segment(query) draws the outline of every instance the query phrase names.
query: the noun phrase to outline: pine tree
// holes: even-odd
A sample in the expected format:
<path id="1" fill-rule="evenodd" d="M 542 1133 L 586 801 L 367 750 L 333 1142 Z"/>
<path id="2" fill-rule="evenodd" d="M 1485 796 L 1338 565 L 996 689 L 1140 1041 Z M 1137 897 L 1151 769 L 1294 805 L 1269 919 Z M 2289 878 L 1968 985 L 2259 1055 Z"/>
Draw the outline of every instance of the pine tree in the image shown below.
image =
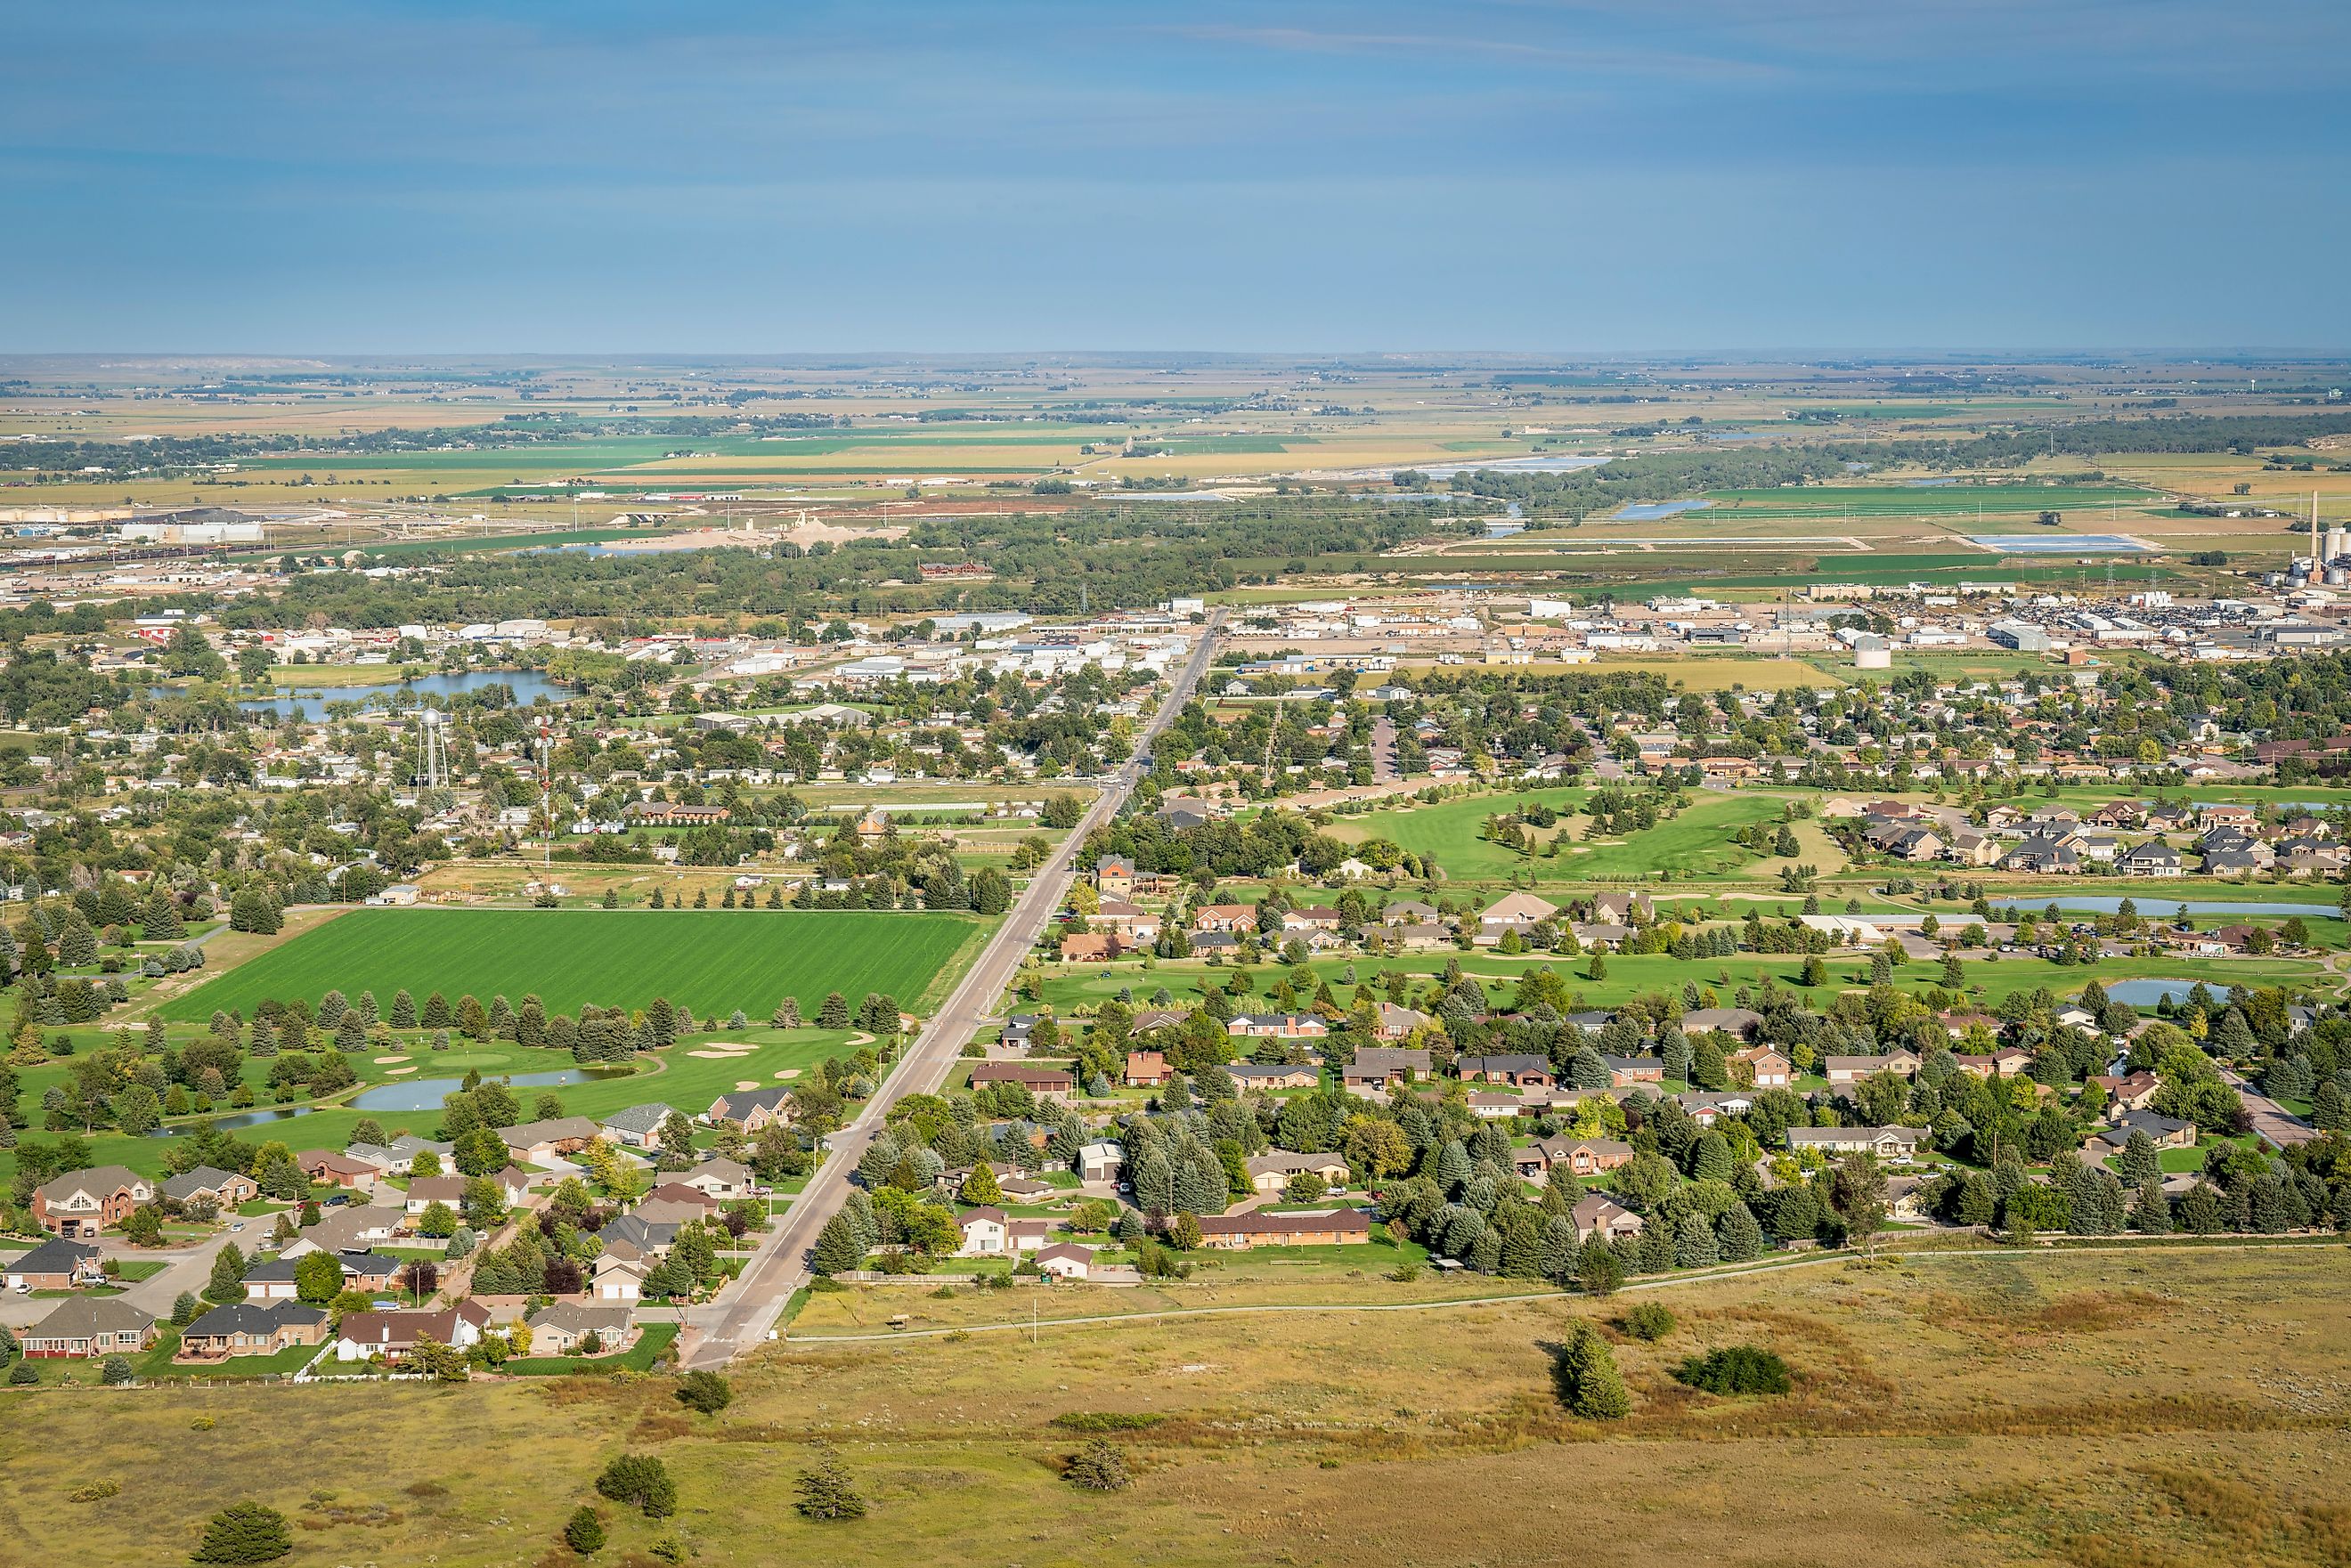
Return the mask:
<path id="1" fill-rule="evenodd" d="M 864 1517 L 867 1504 L 853 1488 L 849 1473 L 832 1450 L 823 1449 L 814 1468 L 801 1470 L 795 1480 L 796 1510 L 806 1518 L 821 1521 L 848 1521 Z"/>
<path id="2" fill-rule="evenodd" d="M 2169 1207 L 2158 1181 L 2150 1181 L 2139 1187 L 2130 1211 L 2129 1225 L 2133 1231 L 2147 1235 L 2166 1235 L 2172 1229 Z"/>
<path id="3" fill-rule="evenodd" d="M 1558 1378 L 1563 1401 L 1572 1413 L 1585 1419 L 1604 1420 L 1619 1419 L 1629 1414 L 1632 1402 L 1614 1360 L 1613 1350 L 1590 1322 L 1579 1319 L 1573 1325 L 1567 1343 L 1559 1354 Z"/>
<path id="4" fill-rule="evenodd" d="M 273 1561 L 289 1554 L 293 1545 L 288 1521 L 280 1511 L 256 1501 L 237 1502 L 213 1515 L 191 1560 L 199 1564 L 250 1564 Z"/>
<path id="5" fill-rule="evenodd" d="M 420 1019 L 422 1027 L 431 1030 L 445 1030 L 455 1026 L 455 1015 L 443 991 L 435 990 L 429 995 Z"/>
<path id="6" fill-rule="evenodd" d="M 389 1019 L 390 1027 L 395 1030 L 413 1030 L 419 1026 L 419 1017 L 415 1002 L 411 992 L 403 988 L 395 993 Z"/>
<path id="7" fill-rule="evenodd" d="M 2152 1141 L 2143 1130 L 2134 1128 L 2118 1160 L 2122 1179 L 2134 1189 L 2144 1188 L 2149 1182 L 2160 1180 L 2159 1161 Z"/>
<path id="8" fill-rule="evenodd" d="M 1719 1256 L 1725 1262 L 1746 1262 L 1759 1257 L 1764 1249 L 1764 1238 L 1760 1225 L 1744 1202 L 1736 1202 L 1717 1221 Z"/>
<path id="9" fill-rule="evenodd" d="M 572 1551 L 582 1556 L 591 1555 L 602 1548 L 606 1541 L 605 1532 L 596 1510 L 590 1505 L 582 1504 L 573 1511 L 564 1529 L 564 1542 Z"/>
<path id="10" fill-rule="evenodd" d="M 1674 1265 L 1679 1268 L 1700 1268 L 1712 1266 L 1721 1260 L 1713 1228 L 1698 1214 L 1692 1212 L 1684 1215 L 1676 1228 L 1673 1256 Z"/>
<path id="11" fill-rule="evenodd" d="M 865 1249 L 854 1221 L 845 1210 L 831 1217 L 821 1229 L 813 1251 L 812 1269 L 816 1274 L 830 1276 L 858 1268 L 863 1258 Z"/>
<path id="12" fill-rule="evenodd" d="M 786 996 L 781 1000 L 771 1016 L 770 1024 L 772 1028 L 782 1030 L 795 1030 L 802 1027 L 800 1007 L 798 998 L 792 996 Z"/>
<path id="13" fill-rule="evenodd" d="M 828 994 L 818 1016 L 817 1026 L 821 1029 L 837 1030 L 848 1029 L 851 1021 L 850 1009 L 844 996 L 837 990 Z"/>

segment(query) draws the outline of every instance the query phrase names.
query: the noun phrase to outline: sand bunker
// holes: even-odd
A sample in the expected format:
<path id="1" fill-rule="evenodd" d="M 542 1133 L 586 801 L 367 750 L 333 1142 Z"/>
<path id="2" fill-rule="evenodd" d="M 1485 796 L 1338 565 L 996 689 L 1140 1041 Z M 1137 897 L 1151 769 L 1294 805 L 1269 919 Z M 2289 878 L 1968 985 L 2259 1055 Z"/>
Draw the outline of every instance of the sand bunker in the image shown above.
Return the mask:
<path id="1" fill-rule="evenodd" d="M 387 1076 L 400 1076 L 413 1073 L 417 1070 L 413 1066 L 398 1067 L 388 1070 Z"/>
<path id="2" fill-rule="evenodd" d="M 407 1061 L 409 1058 L 404 1055 L 388 1055 L 373 1058 L 373 1063 L 379 1065 L 384 1065 Z"/>
<path id="3" fill-rule="evenodd" d="M 737 1092 L 754 1091 L 759 1088 L 758 1081 L 737 1081 L 734 1088 Z"/>
<path id="4" fill-rule="evenodd" d="M 779 1071 L 774 1076 L 779 1081 L 789 1081 L 798 1078 L 802 1071 L 799 1069 L 788 1069 Z"/>

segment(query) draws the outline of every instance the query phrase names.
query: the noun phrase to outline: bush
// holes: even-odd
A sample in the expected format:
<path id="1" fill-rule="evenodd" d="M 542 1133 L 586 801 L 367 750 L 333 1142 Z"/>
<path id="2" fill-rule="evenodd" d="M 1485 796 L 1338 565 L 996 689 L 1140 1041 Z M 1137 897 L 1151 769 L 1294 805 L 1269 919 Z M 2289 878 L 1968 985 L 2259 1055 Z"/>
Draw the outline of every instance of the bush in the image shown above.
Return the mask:
<path id="1" fill-rule="evenodd" d="M 597 1479 L 596 1488 L 600 1493 L 614 1501 L 640 1508 L 647 1518 L 665 1518 L 676 1511 L 676 1493 L 674 1484 L 661 1458 L 652 1454 L 622 1454 L 611 1461 Z"/>
<path id="2" fill-rule="evenodd" d="M 1654 1343 L 1671 1332 L 1677 1322 L 1674 1315 L 1663 1303 L 1646 1301 L 1630 1308 L 1623 1321 L 1625 1331 L 1641 1341 Z"/>
<path id="3" fill-rule="evenodd" d="M 246 1564 L 272 1561 L 289 1553 L 293 1546 L 286 1516 L 275 1509 L 252 1500 L 235 1503 L 212 1516 L 192 1561 L 198 1563 Z"/>
<path id="4" fill-rule="evenodd" d="M 10 1385 L 21 1386 L 37 1385 L 41 1380 L 38 1369 L 28 1360 L 18 1360 L 9 1368 L 7 1381 Z"/>
<path id="5" fill-rule="evenodd" d="M 120 1386 L 130 1383 L 135 1375 L 132 1364 L 128 1358 L 120 1354 L 113 1354 L 105 1358 L 101 1364 L 100 1374 L 102 1384 L 110 1386 Z"/>
<path id="6" fill-rule="evenodd" d="M 1687 1385 L 1718 1395 L 1786 1394 L 1791 1386 L 1789 1367 L 1778 1355 L 1752 1345 L 1719 1348 L 1701 1357 L 1692 1357 L 1673 1372 L 1676 1378 Z"/>
<path id="7" fill-rule="evenodd" d="M 1131 1476 L 1122 1451 L 1106 1438 L 1096 1437 L 1070 1459 L 1064 1472 L 1064 1479 L 1081 1489 L 1101 1491 L 1113 1491 L 1123 1489 L 1130 1483 Z"/>
<path id="8" fill-rule="evenodd" d="M 731 1385 L 725 1377 L 715 1372 L 697 1370 L 684 1375 L 675 1392 L 675 1396 L 680 1403 L 702 1414 L 716 1415 L 728 1405 L 732 1398 Z"/>

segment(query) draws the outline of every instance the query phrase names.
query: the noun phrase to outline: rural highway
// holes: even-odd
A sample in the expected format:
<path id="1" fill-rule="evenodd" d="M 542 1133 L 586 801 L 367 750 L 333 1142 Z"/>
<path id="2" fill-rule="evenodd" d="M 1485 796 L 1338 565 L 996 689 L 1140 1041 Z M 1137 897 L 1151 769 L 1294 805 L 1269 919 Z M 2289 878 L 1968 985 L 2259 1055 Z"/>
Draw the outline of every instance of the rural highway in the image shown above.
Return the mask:
<path id="1" fill-rule="evenodd" d="M 907 1094 L 935 1092 L 1063 902 L 1076 858 L 1091 833 L 1113 818 L 1141 778 L 1140 762 L 1196 688 L 1209 662 L 1225 612 L 1216 610 L 1165 701 L 1143 731 L 1134 753 L 1113 775 L 1083 819 L 1039 870 L 967 974 L 908 1049 L 904 1059 L 857 1116 L 831 1138 L 831 1152 L 737 1277 L 710 1304 L 686 1310 L 683 1362 L 689 1368 L 716 1367 L 764 1342 L 788 1300 L 809 1281 L 809 1261 L 822 1225 L 843 1206 L 858 1158 L 884 1125 L 889 1108 Z"/>

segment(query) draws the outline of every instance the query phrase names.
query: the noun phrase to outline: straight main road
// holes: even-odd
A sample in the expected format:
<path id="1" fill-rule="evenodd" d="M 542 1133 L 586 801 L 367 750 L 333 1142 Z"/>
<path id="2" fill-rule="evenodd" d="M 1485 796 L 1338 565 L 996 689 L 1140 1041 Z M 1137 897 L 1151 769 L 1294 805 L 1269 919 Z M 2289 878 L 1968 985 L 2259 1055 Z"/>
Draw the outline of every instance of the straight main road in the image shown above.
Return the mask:
<path id="1" fill-rule="evenodd" d="M 1086 815 L 1039 870 L 975 965 L 908 1049 L 905 1057 L 852 1121 L 831 1137 L 830 1155 L 738 1276 L 709 1304 L 686 1311 L 683 1360 L 688 1367 L 717 1367 L 764 1341 L 786 1302 L 809 1279 L 809 1260 L 822 1226 L 844 1204 L 857 1160 L 884 1125 L 889 1108 L 907 1094 L 935 1092 L 1064 901 L 1075 861 L 1088 837 L 1120 810 L 1142 776 L 1140 761 L 1192 694 L 1208 665 L 1225 612 L 1213 611 L 1198 643 L 1130 757 L 1112 778 Z"/>

